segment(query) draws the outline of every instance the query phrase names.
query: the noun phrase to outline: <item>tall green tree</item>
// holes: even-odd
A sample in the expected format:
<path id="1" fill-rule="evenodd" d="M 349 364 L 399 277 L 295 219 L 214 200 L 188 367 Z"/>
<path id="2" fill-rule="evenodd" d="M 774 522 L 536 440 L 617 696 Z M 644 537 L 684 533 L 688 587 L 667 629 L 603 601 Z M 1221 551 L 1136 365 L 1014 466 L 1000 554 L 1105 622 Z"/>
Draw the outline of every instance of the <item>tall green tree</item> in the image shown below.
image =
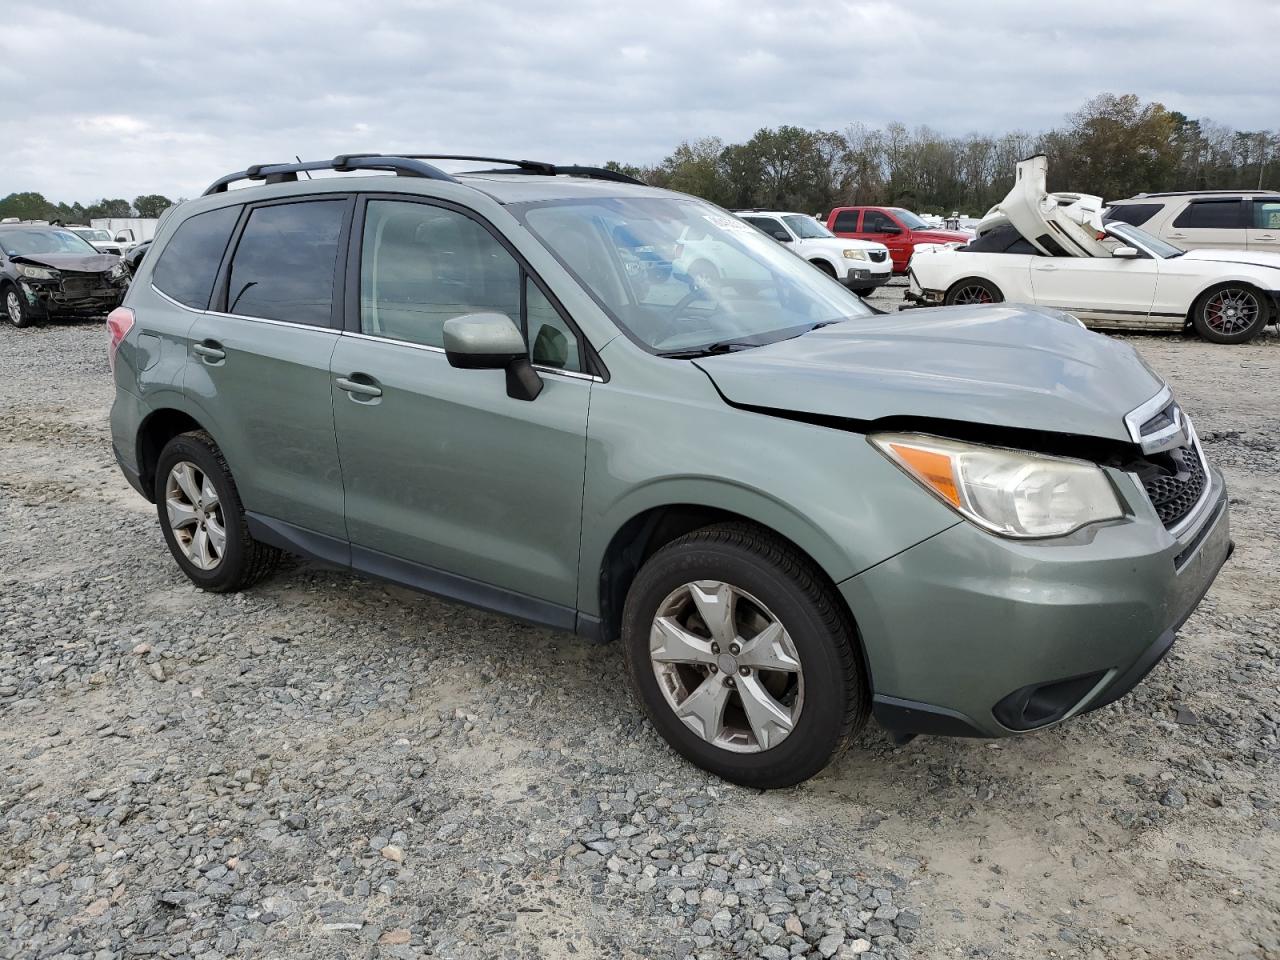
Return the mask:
<path id="1" fill-rule="evenodd" d="M 163 195 L 155 194 L 137 196 L 132 203 L 138 217 L 157 218 L 169 207 L 173 205 L 173 201 Z"/>

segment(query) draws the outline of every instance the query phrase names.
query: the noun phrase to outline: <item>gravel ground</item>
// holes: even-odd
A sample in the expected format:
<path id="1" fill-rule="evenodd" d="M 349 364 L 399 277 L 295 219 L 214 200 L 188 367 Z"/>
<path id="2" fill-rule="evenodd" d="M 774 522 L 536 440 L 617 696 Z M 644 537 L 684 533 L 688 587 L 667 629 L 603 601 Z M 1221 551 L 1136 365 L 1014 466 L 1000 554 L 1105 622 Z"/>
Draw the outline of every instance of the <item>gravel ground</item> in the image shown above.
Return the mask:
<path id="1" fill-rule="evenodd" d="M 292 562 L 254 591 L 232 597 L 205 596 L 187 584 L 167 554 L 151 508 L 130 490 L 112 462 L 105 416 L 111 394 L 100 324 L 0 329 L 0 691 L 0 957 L 514 957 L 995 957 L 1167 958 L 1181 955 L 1280 958 L 1280 793 L 1277 776 L 1280 675 L 1280 484 L 1280 334 L 1243 347 L 1217 347 L 1171 335 L 1129 339 L 1171 381 L 1232 486 L 1236 554 L 1164 663 L 1128 699 L 1055 730 L 999 743 L 921 739 L 897 750 L 872 726 L 848 756 L 802 787 L 763 795 L 722 783 L 677 760 L 643 720 L 627 693 L 620 653 L 303 562 Z M 876 300 L 896 304 L 901 289 L 888 288 Z"/>

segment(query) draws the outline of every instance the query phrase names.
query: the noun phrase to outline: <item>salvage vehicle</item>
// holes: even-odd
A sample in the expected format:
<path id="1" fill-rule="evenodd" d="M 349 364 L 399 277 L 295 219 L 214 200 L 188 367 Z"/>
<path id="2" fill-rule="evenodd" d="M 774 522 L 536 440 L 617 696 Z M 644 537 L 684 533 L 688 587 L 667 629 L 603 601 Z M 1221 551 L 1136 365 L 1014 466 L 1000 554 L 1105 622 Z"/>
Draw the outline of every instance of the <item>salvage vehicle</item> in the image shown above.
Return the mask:
<path id="1" fill-rule="evenodd" d="M 1112 203 L 1107 212 L 1107 218 L 1131 224 L 1177 246 L 1188 249 L 1223 248 L 1253 252 L 1280 253 L 1280 193 L 1273 191 L 1213 191 L 1146 193 Z"/>
<path id="2" fill-rule="evenodd" d="M 968 232 L 933 228 L 915 214 L 900 207 L 846 206 L 832 209 L 828 215 L 826 225 L 837 237 L 866 240 L 881 243 L 889 249 L 895 273 L 905 273 L 914 251 L 933 245 L 967 242 L 972 237 Z"/>
<path id="3" fill-rule="evenodd" d="M 882 244 L 869 241 L 838 238 L 814 218 L 800 213 L 754 209 L 734 210 L 737 215 L 845 285 L 861 296 L 868 296 L 889 280 L 892 270 L 888 249 Z"/>
<path id="4" fill-rule="evenodd" d="M 1046 192 L 1044 157 L 1033 157 L 1019 163 L 1015 188 L 982 221 L 977 239 L 967 244 L 923 249 L 912 259 L 907 300 L 926 305 L 985 304 L 1012 301 L 1064 310 L 1091 327 L 1182 331 L 1189 328 L 1213 343 L 1238 344 L 1252 339 L 1280 317 L 1280 254 L 1239 250 L 1183 250 L 1125 222 L 1102 219 L 1105 205 L 1097 196 Z"/>
<path id="5" fill-rule="evenodd" d="M 119 256 L 124 256 L 129 244 L 113 240 L 111 234 L 105 230 L 82 226 L 68 225 L 67 229 L 84 239 L 99 252 Z"/>
<path id="6" fill-rule="evenodd" d="M 128 274 L 119 257 L 98 252 L 88 241 L 66 228 L 3 223 L 0 227 L 0 298 L 9 321 L 16 327 L 25 327 L 37 320 L 79 316 L 101 316 L 121 303 L 129 282 Z"/>
<path id="7" fill-rule="evenodd" d="M 1226 488 L 1167 384 L 1131 349 L 1038 308 L 1001 305 L 883 315 L 726 210 L 604 169 L 457 156 L 345 155 L 330 160 L 255 166 L 223 177 L 168 218 L 107 330 L 116 393 L 110 415 L 114 455 L 131 485 L 150 501 L 180 572 L 207 592 L 239 591 L 265 576 L 284 550 L 594 640 L 620 640 L 632 688 L 654 727 L 682 756 L 729 780 L 762 788 L 791 785 L 819 772 L 872 715 L 901 742 L 918 733 L 997 738 L 1044 728 L 1123 697 L 1164 655 L 1231 552 Z M 744 258 L 756 265 L 753 281 L 706 285 L 682 269 L 634 269 L 636 249 L 670 257 L 690 233 L 725 276 Z M 486 163 L 482 170 L 447 174 L 438 161 Z M 313 169 L 350 174 L 298 180 Z"/>

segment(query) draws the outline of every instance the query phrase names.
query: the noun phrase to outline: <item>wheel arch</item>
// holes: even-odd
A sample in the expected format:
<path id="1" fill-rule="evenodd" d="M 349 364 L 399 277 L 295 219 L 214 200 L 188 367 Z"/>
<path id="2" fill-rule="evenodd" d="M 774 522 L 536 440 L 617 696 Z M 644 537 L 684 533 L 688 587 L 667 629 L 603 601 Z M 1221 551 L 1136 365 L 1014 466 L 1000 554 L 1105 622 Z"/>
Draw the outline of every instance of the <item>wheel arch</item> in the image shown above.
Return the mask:
<path id="1" fill-rule="evenodd" d="M 836 547 L 818 531 L 791 523 L 779 523 L 775 515 L 765 522 L 759 518 L 769 512 L 749 509 L 744 512 L 693 500 L 673 501 L 649 506 L 632 514 L 615 529 L 597 562 L 584 557 L 584 566 L 590 577 L 588 588 L 594 591 L 594 606 L 599 612 L 600 640 L 609 641 L 620 637 L 622 609 L 631 584 L 646 560 L 665 545 L 689 532 L 719 523 L 736 522 L 749 524 L 786 543 L 811 562 L 827 583 L 851 620 L 855 622 L 852 611 L 835 584 L 847 573 L 835 556 Z M 781 528 L 785 527 L 794 535 L 788 536 Z"/>
<path id="2" fill-rule="evenodd" d="M 1269 312 L 1268 324 L 1280 322 L 1280 298 L 1263 283 L 1256 278 L 1244 275 L 1235 275 L 1224 278 L 1218 278 L 1204 284 L 1192 295 L 1185 314 L 1185 321 L 1188 326 L 1192 324 L 1197 306 L 1210 293 L 1218 289 L 1233 286 L 1247 286 L 1259 295 L 1263 308 Z"/>
<path id="3" fill-rule="evenodd" d="M 207 430 L 206 425 L 189 412 L 170 405 L 156 409 L 148 414 L 139 425 L 135 445 L 135 454 L 142 491 L 149 501 L 154 502 L 156 494 L 154 488 L 155 471 L 163 448 L 174 436 L 194 430 Z"/>
<path id="4" fill-rule="evenodd" d="M 824 254 L 819 253 L 808 257 L 809 263 L 825 272 L 829 271 L 831 276 L 839 277 L 839 265 L 834 262 L 834 259 Z"/>
<path id="5" fill-rule="evenodd" d="M 1004 300 L 1008 300 L 1007 285 L 1001 283 L 984 271 L 967 271 L 961 272 L 943 288 L 944 292 L 944 298 L 949 297 L 956 288 L 964 284 L 974 281 L 978 281 L 988 284 L 996 290 Z"/>

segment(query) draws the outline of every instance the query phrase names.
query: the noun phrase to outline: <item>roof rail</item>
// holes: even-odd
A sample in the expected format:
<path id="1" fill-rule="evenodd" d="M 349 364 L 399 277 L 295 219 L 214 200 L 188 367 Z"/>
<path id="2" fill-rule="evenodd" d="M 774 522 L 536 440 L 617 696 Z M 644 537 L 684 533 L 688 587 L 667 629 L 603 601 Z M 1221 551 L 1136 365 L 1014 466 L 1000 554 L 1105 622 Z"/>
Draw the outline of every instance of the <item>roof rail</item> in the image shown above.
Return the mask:
<path id="1" fill-rule="evenodd" d="M 463 172 L 468 173 L 494 173 L 498 172 L 550 176 L 562 175 L 598 179 L 614 182 L 644 185 L 643 181 L 622 172 L 599 167 L 579 165 L 559 165 L 543 161 L 525 160 L 469 155 L 415 154 L 404 153 L 397 156 L 421 160 L 442 160 L 475 161 L 508 165 L 517 169 L 505 171 L 488 169 Z"/>
<path id="2" fill-rule="evenodd" d="M 1198 190 L 1194 189 L 1173 191 L 1151 192 L 1142 192 L 1129 199 L 1169 197 L 1178 196 L 1211 195 L 1241 196 L 1268 195 L 1274 194 L 1280 191 L 1267 189 L 1256 189 L 1242 188 L 1240 189 L 1210 189 Z"/>
<path id="3" fill-rule="evenodd" d="M 393 171 L 399 176 L 415 177 L 456 182 L 455 178 L 437 167 L 415 158 L 367 153 L 341 154 L 329 161 L 314 161 L 274 164 L 254 164 L 242 171 L 224 176 L 215 181 L 204 191 L 203 195 L 225 192 L 229 184 L 245 180 L 259 180 L 269 184 L 284 182 L 297 182 L 297 173 L 315 170 L 333 170 L 341 172 L 365 170 Z"/>

